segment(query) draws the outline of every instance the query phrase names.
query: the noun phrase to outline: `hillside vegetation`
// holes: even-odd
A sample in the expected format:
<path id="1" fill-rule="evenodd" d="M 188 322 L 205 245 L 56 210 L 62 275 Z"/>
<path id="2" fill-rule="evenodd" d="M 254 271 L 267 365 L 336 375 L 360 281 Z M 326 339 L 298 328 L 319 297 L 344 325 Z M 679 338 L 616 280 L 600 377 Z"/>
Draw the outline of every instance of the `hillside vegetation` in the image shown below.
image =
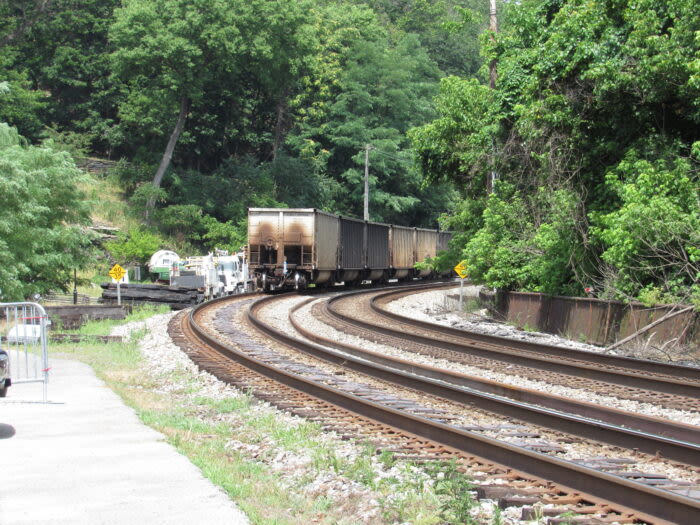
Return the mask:
<path id="1" fill-rule="evenodd" d="M 586 287 L 603 297 L 663 302 L 700 300 L 698 166 L 700 150 L 700 24 L 694 0 L 529 0 L 499 4 L 499 33 L 488 32 L 488 2 L 472 0 L 86 0 L 20 0 L 0 4 L 0 122 L 6 123 L 0 184 L 15 189 L 21 173 L 33 173 L 30 158 L 38 153 L 59 164 L 60 177 L 45 180 L 61 199 L 50 199 L 33 187 L 7 193 L 7 210 L 26 200 L 24 223 L 42 225 L 34 243 L 13 241 L 14 214 L 0 212 L 3 263 L 0 284 L 5 299 L 66 286 L 73 268 L 95 261 L 87 237 L 69 233 L 90 220 L 79 191 L 60 193 L 66 184 L 85 190 L 69 160 L 90 155 L 119 161 L 108 177 L 123 191 L 129 210 L 119 213 L 122 235 L 108 249 L 119 263 L 142 262 L 148 249 L 168 245 L 198 252 L 216 247 L 238 249 L 245 241 L 246 207 L 311 207 L 361 217 L 365 151 L 369 147 L 371 220 L 454 230 L 458 235 L 449 252 L 432 263 L 447 267 L 464 258 L 474 281 L 501 288 L 581 295 Z M 498 66 L 496 89 L 488 88 L 489 63 Z M 109 205 L 98 198 L 92 215 L 106 213 Z"/>

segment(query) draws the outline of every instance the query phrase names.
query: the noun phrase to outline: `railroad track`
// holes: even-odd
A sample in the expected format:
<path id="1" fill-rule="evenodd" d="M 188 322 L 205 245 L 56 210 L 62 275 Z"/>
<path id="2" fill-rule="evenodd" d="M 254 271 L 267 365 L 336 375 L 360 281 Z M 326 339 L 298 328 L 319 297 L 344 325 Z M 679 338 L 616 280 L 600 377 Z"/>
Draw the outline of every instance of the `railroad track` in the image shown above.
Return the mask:
<path id="1" fill-rule="evenodd" d="M 664 407 L 700 411 L 700 369 L 553 346 L 470 332 L 436 324 L 407 318 L 386 310 L 381 306 L 411 292 L 404 290 L 387 291 L 366 291 L 354 292 L 330 299 L 325 306 L 326 314 L 347 326 L 354 326 L 357 334 L 392 344 L 408 340 L 416 352 L 500 372 L 538 379 L 547 373 L 547 382 L 611 394 L 620 398 L 652 403 Z"/>
<path id="2" fill-rule="evenodd" d="M 327 348 L 334 348 L 342 352 L 333 360 L 370 375 L 374 370 L 364 364 L 369 362 L 386 367 L 395 373 L 381 372 L 381 378 L 464 404 L 472 404 L 503 415 L 625 448 L 663 456 L 691 465 L 700 466 L 700 429 L 692 425 L 679 424 L 665 419 L 648 417 L 628 412 L 505 384 L 393 357 L 332 338 L 322 336 L 299 321 L 296 314 L 315 299 L 309 299 L 293 307 L 290 313 L 291 324 L 302 336 Z M 328 360 L 334 359 L 325 349 L 307 347 L 302 341 L 298 349 Z M 266 299 L 256 305 L 262 308 Z"/>
<path id="3" fill-rule="evenodd" d="M 487 498 L 494 489 L 487 482 L 495 477 L 506 477 L 512 480 L 508 490 L 521 497 L 525 495 L 585 512 L 601 512 L 618 521 L 629 521 L 634 517 L 653 522 L 695 522 L 700 516 L 700 503 L 695 499 L 628 479 L 611 472 L 622 467 L 619 461 L 597 458 L 578 464 L 509 444 L 452 424 L 452 415 L 434 405 L 427 406 L 382 392 L 284 356 L 249 335 L 230 321 L 241 314 L 253 299 L 238 298 L 225 305 L 223 301 L 212 302 L 200 307 L 189 316 L 181 316 L 178 323 L 171 325 L 172 335 L 201 366 L 225 380 L 256 391 L 258 395 L 282 407 L 323 421 L 325 426 L 370 439 L 382 448 L 397 451 L 399 456 L 437 459 L 455 455 L 483 484 L 481 491 Z M 338 360 L 349 364 L 348 354 L 339 355 L 312 343 L 304 342 L 280 332 L 258 318 L 256 313 L 278 298 L 267 298 L 254 303 L 248 314 L 249 320 L 277 341 L 315 355 L 329 361 Z M 456 395 L 465 396 L 464 387 L 444 386 L 438 394 L 433 383 L 431 396 L 439 395 L 463 403 L 466 398 L 455 399 Z M 395 369 L 375 364 L 373 373 L 385 381 L 401 376 Z M 680 453 L 681 448 L 668 438 L 658 441 L 656 447 L 663 441 L 666 454 Z M 685 454 L 697 454 L 697 444 L 687 443 Z M 669 425 L 666 432 L 689 432 L 693 429 L 679 429 Z M 356 362 L 351 366 L 358 370 L 369 365 Z M 411 389 L 421 388 L 412 377 Z M 212 329 L 224 336 L 211 336 Z M 229 343 L 221 342 L 222 337 L 229 338 Z M 217 314 L 206 314 L 218 308 Z M 696 462 L 697 458 L 680 461 Z M 646 480 L 661 480 L 663 476 Z M 469 403 L 477 404 L 471 396 Z"/>
<path id="4" fill-rule="evenodd" d="M 381 316 L 405 323 L 409 321 L 414 325 L 433 330 L 446 335 L 455 336 L 466 342 L 472 343 L 477 342 L 515 350 L 527 351 L 551 358 L 570 360 L 576 362 L 587 363 L 597 367 L 612 369 L 621 373 L 633 373 L 639 375 L 645 374 L 661 381 L 672 383 L 683 383 L 695 386 L 700 394 L 700 368 L 672 364 L 655 361 L 618 356 L 583 350 L 579 350 L 558 346 L 543 344 L 468 331 L 418 320 L 413 320 L 387 310 L 386 305 L 390 302 L 410 294 L 417 293 L 413 290 L 392 290 L 387 292 L 381 291 L 373 296 L 370 302 L 370 308 Z"/>

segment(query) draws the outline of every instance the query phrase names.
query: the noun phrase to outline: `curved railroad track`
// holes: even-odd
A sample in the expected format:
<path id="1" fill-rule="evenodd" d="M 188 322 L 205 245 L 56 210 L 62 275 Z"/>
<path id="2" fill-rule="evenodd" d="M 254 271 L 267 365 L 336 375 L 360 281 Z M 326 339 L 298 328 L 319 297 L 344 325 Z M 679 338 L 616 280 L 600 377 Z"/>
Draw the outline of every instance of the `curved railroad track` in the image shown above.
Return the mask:
<path id="1" fill-rule="evenodd" d="M 343 352 L 336 359 L 324 349 L 307 346 L 302 340 L 299 344 L 290 338 L 285 342 L 299 346 L 300 350 L 323 359 L 342 362 L 344 366 L 405 386 L 465 404 L 472 404 L 506 416 L 629 449 L 662 456 L 691 465 L 700 466 L 700 428 L 659 418 L 648 417 L 616 409 L 488 380 L 387 355 L 329 337 L 325 337 L 306 327 L 297 318 L 297 313 L 316 299 L 312 298 L 293 307 L 290 312 L 290 320 L 297 332 L 307 339 L 328 348 L 334 348 Z M 367 366 L 367 362 L 386 367 L 393 373 Z M 268 299 L 257 303 L 256 308 L 264 307 Z M 254 321 L 261 329 L 269 331 L 262 323 Z"/>
<path id="2" fill-rule="evenodd" d="M 568 506 L 578 512 L 602 512 L 615 519 L 631 519 L 631 515 L 647 521 L 693 522 L 700 518 L 700 502 L 678 492 L 695 490 L 691 485 L 666 480 L 666 485 L 676 491 L 659 489 L 651 483 L 665 477 L 626 476 L 620 460 L 600 458 L 576 463 L 484 435 L 454 423 L 455 417 L 436 403 L 424 405 L 409 396 L 395 396 L 342 377 L 347 369 L 420 391 L 447 404 L 465 404 L 581 436 L 602 437 L 618 446 L 654 452 L 687 464 L 699 464 L 697 429 L 647 418 L 630 419 L 632 415 L 617 413 L 605 417 L 627 417 L 626 422 L 644 430 L 630 431 L 613 422 L 584 420 L 572 410 L 564 414 L 561 406 L 556 410 L 531 403 L 515 402 L 502 394 L 495 396 L 464 384 L 464 377 L 435 369 L 429 370 L 407 363 L 372 361 L 370 354 L 347 345 L 342 349 L 325 341 L 323 346 L 283 333 L 261 319 L 259 313 L 280 297 L 238 297 L 206 303 L 187 315 L 180 315 L 171 325 L 171 334 L 201 367 L 230 382 L 255 391 L 258 396 L 297 413 L 320 420 L 327 427 L 372 440 L 377 446 L 397 452 L 399 457 L 440 458 L 455 456 L 482 482 L 483 495 L 489 496 L 488 479 L 505 476 L 511 480 L 510 490 L 519 495 Z M 278 342 L 343 367 L 333 374 L 272 349 L 236 324 L 244 318 Z M 571 407 L 593 411 L 603 421 L 605 409 L 568 402 Z M 304 329 L 291 313 L 292 322 L 303 333 Z M 633 477 L 643 479 L 647 484 L 634 481 Z M 307 331 L 306 338 L 316 337 Z"/>
<path id="3" fill-rule="evenodd" d="M 408 340 L 416 352 L 488 369 L 537 379 L 546 373 L 548 382 L 615 394 L 621 398 L 653 403 L 663 407 L 700 410 L 700 369 L 625 357 L 619 357 L 592 352 L 529 342 L 467 331 L 405 317 L 388 311 L 381 306 L 410 292 L 403 290 L 390 291 L 359 291 L 332 298 L 325 305 L 326 314 L 347 326 L 355 326 L 355 333 L 375 339 L 379 336 L 392 344 Z"/>

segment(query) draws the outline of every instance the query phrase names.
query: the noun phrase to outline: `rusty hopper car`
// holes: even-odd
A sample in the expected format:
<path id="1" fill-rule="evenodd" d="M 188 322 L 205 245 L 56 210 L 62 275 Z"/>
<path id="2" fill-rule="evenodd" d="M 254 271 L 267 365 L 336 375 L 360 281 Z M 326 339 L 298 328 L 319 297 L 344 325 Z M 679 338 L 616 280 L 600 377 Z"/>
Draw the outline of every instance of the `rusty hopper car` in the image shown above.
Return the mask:
<path id="1" fill-rule="evenodd" d="M 261 277 L 259 285 L 265 290 L 293 286 L 298 289 L 304 287 L 310 282 L 321 284 L 334 280 L 337 267 L 339 239 L 339 218 L 334 215 L 314 209 L 290 209 L 250 208 L 249 213 L 248 236 L 249 268 Z"/>
<path id="2" fill-rule="evenodd" d="M 367 234 L 367 242 L 366 246 L 367 258 L 366 267 L 367 269 L 363 278 L 372 281 L 386 280 L 389 276 L 390 260 L 390 247 L 389 242 L 391 226 L 386 224 L 366 222 Z"/>
<path id="3" fill-rule="evenodd" d="M 265 290 L 286 289 L 301 289 L 312 283 L 321 286 L 342 282 L 350 284 L 368 280 L 381 281 L 391 278 L 401 279 L 431 275 L 429 269 L 418 272 L 414 264 L 436 254 L 440 237 L 437 231 L 368 222 L 334 215 L 314 209 L 285 209 L 251 208 L 249 212 L 248 247 L 250 271 L 257 276 L 258 286 Z"/>

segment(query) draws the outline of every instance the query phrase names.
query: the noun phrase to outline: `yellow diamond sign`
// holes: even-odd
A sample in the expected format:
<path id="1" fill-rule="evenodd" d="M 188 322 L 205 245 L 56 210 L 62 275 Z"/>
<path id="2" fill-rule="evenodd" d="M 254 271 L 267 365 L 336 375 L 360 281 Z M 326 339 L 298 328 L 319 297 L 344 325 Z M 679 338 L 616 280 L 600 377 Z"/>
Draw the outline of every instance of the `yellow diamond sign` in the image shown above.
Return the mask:
<path id="1" fill-rule="evenodd" d="M 116 281 L 120 281 L 124 276 L 127 273 L 125 269 L 118 264 L 115 264 L 111 269 L 109 272 L 109 276 L 116 280 Z"/>
<path id="2" fill-rule="evenodd" d="M 464 261 L 463 261 L 454 267 L 454 271 L 456 272 L 459 277 L 463 279 L 467 277 L 468 275 L 467 267 Z"/>

